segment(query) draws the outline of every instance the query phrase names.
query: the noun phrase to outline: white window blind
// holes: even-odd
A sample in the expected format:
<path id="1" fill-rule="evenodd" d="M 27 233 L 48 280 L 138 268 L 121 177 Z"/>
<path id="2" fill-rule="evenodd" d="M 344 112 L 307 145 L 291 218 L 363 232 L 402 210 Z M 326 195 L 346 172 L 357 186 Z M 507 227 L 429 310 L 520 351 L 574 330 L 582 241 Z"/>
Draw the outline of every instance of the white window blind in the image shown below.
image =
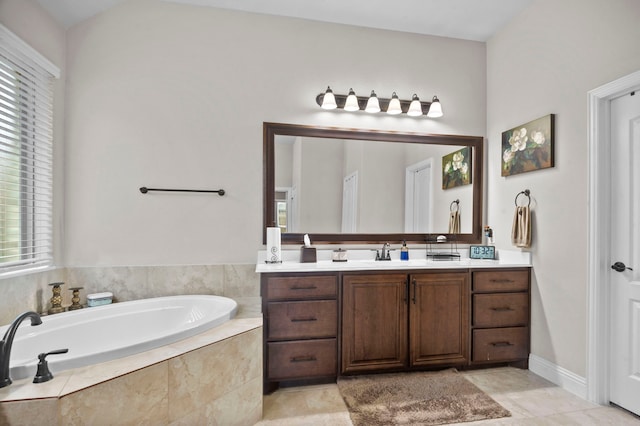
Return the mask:
<path id="1" fill-rule="evenodd" d="M 0 274 L 51 265 L 53 260 L 52 245 L 52 181 L 53 79 L 60 75 L 58 69 L 33 49 L 0 24 Z"/>

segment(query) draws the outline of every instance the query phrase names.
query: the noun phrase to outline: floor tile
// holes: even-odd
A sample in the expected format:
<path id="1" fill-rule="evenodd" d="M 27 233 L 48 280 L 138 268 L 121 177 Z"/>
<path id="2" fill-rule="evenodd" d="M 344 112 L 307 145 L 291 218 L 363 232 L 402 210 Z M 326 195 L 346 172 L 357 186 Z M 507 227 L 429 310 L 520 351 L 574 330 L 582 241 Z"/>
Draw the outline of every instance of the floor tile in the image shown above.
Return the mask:
<path id="1" fill-rule="evenodd" d="M 599 425 L 640 425 L 640 419 L 617 407 L 607 407 L 593 404 L 576 396 L 529 371 L 508 367 L 466 371 L 461 372 L 466 378 L 488 394 L 511 413 L 510 417 L 472 422 L 460 423 L 464 426 L 485 425 L 514 425 L 525 426 L 578 425 L 582 426 Z M 335 384 L 284 388 L 264 397 L 263 408 L 263 420 L 256 425 L 263 426 L 352 426 L 346 406 Z"/>

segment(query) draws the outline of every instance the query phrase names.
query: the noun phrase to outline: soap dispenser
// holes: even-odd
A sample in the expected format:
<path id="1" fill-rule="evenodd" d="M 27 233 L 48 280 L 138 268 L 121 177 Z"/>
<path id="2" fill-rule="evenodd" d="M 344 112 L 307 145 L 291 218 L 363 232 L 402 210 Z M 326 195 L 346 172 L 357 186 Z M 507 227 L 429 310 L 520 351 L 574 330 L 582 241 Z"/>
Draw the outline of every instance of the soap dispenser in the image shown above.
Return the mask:
<path id="1" fill-rule="evenodd" d="M 409 251 L 406 245 L 406 241 L 403 241 L 403 244 L 400 253 L 400 260 L 404 261 L 408 261 L 409 259 Z"/>

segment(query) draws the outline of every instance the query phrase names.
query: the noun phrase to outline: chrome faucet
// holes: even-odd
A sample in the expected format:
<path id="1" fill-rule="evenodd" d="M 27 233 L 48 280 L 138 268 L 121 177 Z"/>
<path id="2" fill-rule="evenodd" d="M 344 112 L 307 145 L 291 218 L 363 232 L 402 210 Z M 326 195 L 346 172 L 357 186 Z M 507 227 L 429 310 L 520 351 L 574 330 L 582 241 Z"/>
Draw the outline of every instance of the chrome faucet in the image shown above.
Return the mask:
<path id="1" fill-rule="evenodd" d="M 0 344 L 0 388 L 8 386 L 12 383 L 9 372 L 9 363 L 12 346 L 15 335 L 19 326 L 25 319 L 30 318 L 31 322 L 31 326 L 36 326 L 43 323 L 39 314 L 32 311 L 28 311 L 18 316 L 11 324 L 7 330 Z"/>
<path id="2" fill-rule="evenodd" d="M 376 261 L 380 261 L 391 260 L 390 255 L 390 245 L 387 241 L 387 243 L 384 243 L 382 248 L 381 251 L 377 250 L 376 251 Z"/>

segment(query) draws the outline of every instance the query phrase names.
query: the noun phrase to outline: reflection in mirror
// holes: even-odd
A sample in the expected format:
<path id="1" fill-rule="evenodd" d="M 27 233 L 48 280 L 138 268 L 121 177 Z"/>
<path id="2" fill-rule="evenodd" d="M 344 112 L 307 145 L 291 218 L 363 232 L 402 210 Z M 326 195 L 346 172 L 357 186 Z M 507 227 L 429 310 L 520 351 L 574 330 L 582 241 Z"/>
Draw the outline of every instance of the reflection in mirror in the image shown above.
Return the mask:
<path id="1" fill-rule="evenodd" d="M 480 242 L 481 228 L 481 209 L 482 137 L 407 134 L 338 129 L 321 129 L 310 127 L 265 123 L 265 226 L 278 226 L 282 229 L 283 243 L 301 241 L 303 233 L 310 233 L 314 242 L 356 242 L 393 241 L 423 242 L 431 235 L 450 234 L 450 239 L 472 243 Z"/>
<path id="2" fill-rule="evenodd" d="M 459 200 L 454 211 L 459 211 L 461 223 L 456 233 L 472 233 L 473 192 L 470 178 L 466 179 L 467 184 L 443 188 L 443 166 L 452 174 L 466 166 L 466 177 L 471 173 L 469 157 L 443 163 L 442 158 L 466 147 L 458 146 L 415 144 L 394 144 L 372 141 L 294 137 L 277 135 L 275 139 L 275 191 L 277 223 L 284 233 L 448 233 L 452 201 Z"/>

